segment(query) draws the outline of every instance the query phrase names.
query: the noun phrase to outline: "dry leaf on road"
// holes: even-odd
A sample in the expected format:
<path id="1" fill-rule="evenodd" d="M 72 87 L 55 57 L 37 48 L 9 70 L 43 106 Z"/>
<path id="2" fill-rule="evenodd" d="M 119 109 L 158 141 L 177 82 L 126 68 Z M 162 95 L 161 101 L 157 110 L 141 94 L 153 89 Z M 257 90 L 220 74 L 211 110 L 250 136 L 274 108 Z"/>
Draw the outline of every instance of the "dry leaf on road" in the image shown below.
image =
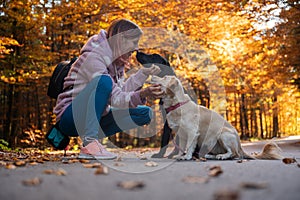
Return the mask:
<path id="1" fill-rule="evenodd" d="M 19 167 L 25 166 L 26 164 L 26 162 L 24 161 L 16 161 L 14 164 Z"/>
<path id="2" fill-rule="evenodd" d="M 194 176 L 187 176 L 183 178 L 182 181 L 188 183 L 207 183 L 209 180 L 210 179 L 206 177 Z"/>
<path id="3" fill-rule="evenodd" d="M 42 183 L 42 179 L 38 178 L 40 177 L 35 177 L 35 178 L 24 180 L 22 182 L 23 185 L 28 186 L 36 186 L 41 184 Z"/>
<path id="4" fill-rule="evenodd" d="M 146 162 L 145 165 L 146 166 L 151 167 L 155 167 L 159 165 L 157 163 L 153 161 L 148 161 L 150 162 Z"/>
<path id="5" fill-rule="evenodd" d="M 102 167 L 101 163 L 90 163 L 86 164 L 81 164 L 86 168 L 95 168 Z"/>
<path id="6" fill-rule="evenodd" d="M 58 170 L 47 169 L 43 171 L 44 174 L 48 174 L 49 175 L 54 174 L 60 176 L 66 176 L 67 174 L 67 172 L 63 169 L 59 168 Z"/>
<path id="7" fill-rule="evenodd" d="M 118 162 L 114 163 L 114 166 L 121 167 L 121 166 L 125 166 L 125 164 L 123 163 Z"/>
<path id="8" fill-rule="evenodd" d="M 85 163 L 90 163 L 90 160 L 82 159 L 80 159 L 79 162 L 82 163 L 87 164 Z"/>
<path id="9" fill-rule="evenodd" d="M 13 164 L 8 164 L 4 167 L 7 169 L 16 169 L 16 166 Z"/>
<path id="10" fill-rule="evenodd" d="M 240 195 L 239 191 L 230 189 L 223 189 L 216 191 L 214 194 L 214 200 L 238 200 L 240 199 Z"/>
<path id="11" fill-rule="evenodd" d="M 140 181 L 122 181 L 118 183 L 117 186 L 122 187 L 120 188 L 131 190 L 143 188 L 145 186 L 144 182 Z"/>
<path id="12" fill-rule="evenodd" d="M 108 168 L 105 166 L 100 166 L 96 169 L 95 174 L 96 175 L 102 175 L 100 174 L 107 175 L 108 173 Z"/>
<path id="13" fill-rule="evenodd" d="M 267 183 L 263 182 L 265 183 L 246 182 L 244 182 L 240 184 L 240 187 L 247 189 L 263 189 L 267 188 L 268 184 L 267 186 Z"/>
<path id="14" fill-rule="evenodd" d="M 284 158 L 282 159 L 283 163 L 288 164 L 297 163 L 296 159 L 294 158 Z"/>
<path id="15" fill-rule="evenodd" d="M 211 176 L 215 177 L 223 173 L 223 171 L 220 166 L 216 165 L 217 166 L 213 166 L 209 168 L 210 172 L 209 170 L 209 176 Z"/>
<path id="16" fill-rule="evenodd" d="M 55 171 L 55 174 L 59 176 L 66 176 L 67 174 L 67 172 L 63 169 L 59 168 L 59 169 Z"/>

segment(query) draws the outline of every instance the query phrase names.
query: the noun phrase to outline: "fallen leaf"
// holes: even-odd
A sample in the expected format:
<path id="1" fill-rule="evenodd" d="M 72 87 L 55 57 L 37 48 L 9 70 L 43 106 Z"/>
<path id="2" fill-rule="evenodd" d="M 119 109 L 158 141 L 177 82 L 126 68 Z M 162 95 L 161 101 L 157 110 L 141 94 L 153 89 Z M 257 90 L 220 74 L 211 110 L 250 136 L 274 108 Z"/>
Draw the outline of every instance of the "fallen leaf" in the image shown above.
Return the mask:
<path id="1" fill-rule="evenodd" d="M 150 162 L 146 162 L 145 165 L 146 166 L 151 167 L 155 167 L 159 165 L 157 163 L 153 161 L 148 161 Z"/>
<path id="2" fill-rule="evenodd" d="M 68 163 L 77 163 L 81 161 L 77 159 L 72 159 L 68 161 L 70 162 Z"/>
<path id="3" fill-rule="evenodd" d="M 284 158 L 282 159 L 283 163 L 287 164 L 291 164 L 297 162 L 295 158 Z"/>
<path id="4" fill-rule="evenodd" d="M 36 186 L 41 184 L 42 183 L 42 179 L 38 178 L 40 177 L 36 177 L 32 179 L 23 180 L 22 183 L 23 185 L 28 186 Z"/>
<path id="5" fill-rule="evenodd" d="M 239 163 L 243 163 L 249 161 L 247 160 L 240 159 L 236 162 Z"/>
<path id="6" fill-rule="evenodd" d="M 82 163 L 90 163 L 90 161 L 85 159 L 80 159 L 79 162 Z"/>
<path id="7" fill-rule="evenodd" d="M 63 169 L 59 168 L 61 169 L 56 170 L 55 173 L 56 175 L 61 176 L 66 176 L 67 174 L 67 172 Z"/>
<path id="8" fill-rule="evenodd" d="M 223 189 L 216 191 L 214 194 L 214 200 L 236 200 L 240 199 L 240 195 L 239 191 L 230 189 Z"/>
<path id="9" fill-rule="evenodd" d="M 89 164 L 81 164 L 86 168 L 93 168 L 93 164 L 87 163 Z"/>
<path id="10" fill-rule="evenodd" d="M 47 175 L 54 174 L 60 176 L 66 176 L 67 174 L 67 172 L 63 169 L 59 168 L 58 170 L 47 169 L 42 172 L 45 174 L 49 174 Z"/>
<path id="11" fill-rule="evenodd" d="M 268 184 L 267 186 L 267 183 L 262 183 L 248 182 L 244 182 L 240 184 L 241 187 L 247 189 L 263 189 L 267 188 Z"/>
<path id="12" fill-rule="evenodd" d="M 122 181 L 118 183 L 117 186 L 121 187 L 121 188 L 130 190 L 139 189 L 143 188 L 145 186 L 144 182 L 140 181 Z"/>
<path id="13" fill-rule="evenodd" d="M 145 156 L 140 156 L 140 160 L 147 160 L 149 159 Z"/>
<path id="14" fill-rule="evenodd" d="M 16 166 L 13 164 L 8 164 L 4 167 L 7 169 L 16 169 Z"/>
<path id="15" fill-rule="evenodd" d="M 182 181 L 188 183 L 207 183 L 209 180 L 210 179 L 206 177 L 192 176 L 187 176 L 183 178 Z"/>
<path id="16" fill-rule="evenodd" d="M 42 164 L 45 162 L 41 159 L 39 159 L 37 160 L 35 161 Z"/>
<path id="17" fill-rule="evenodd" d="M 86 164 L 81 164 L 86 168 L 97 168 L 102 166 L 101 163 L 90 163 Z"/>
<path id="18" fill-rule="evenodd" d="M 30 162 L 29 165 L 34 166 L 39 164 L 36 162 Z"/>
<path id="19" fill-rule="evenodd" d="M 118 162 L 114 163 L 114 166 L 125 166 L 125 164 L 123 163 Z"/>
<path id="20" fill-rule="evenodd" d="M 140 153 L 145 153 L 151 150 L 147 149 L 149 148 L 145 148 L 141 150 Z"/>
<path id="21" fill-rule="evenodd" d="M 0 166 L 6 166 L 8 164 L 6 162 L 2 161 L 0 161 Z"/>
<path id="22" fill-rule="evenodd" d="M 16 161 L 14 164 L 19 167 L 25 166 L 26 164 L 26 162 L 24 161 Z"/>
<path id="23" fill-rule="evenodd" d="M 95 172 L 95 175 L 102 175 L 100 174 L 107 175 L 108 173 L 108 168 L 105 166 L 100 166 L 102 167 L 98 167 Z"/>
<path id="24" fill-rule="evenodd" d="M 223 171 L 220 166 L 213 166 L 208 170 L 210 170 L 209 175 L 210 176 L 216 177 L 217 176 L 223 173 Z"/>
<path id="25" fill-rule="evenodd" d="M 50 161 L 50 158 L 45 156 L 41 159 L 43 159 L 43 161 Z"/>
<path id="26" fill-rule="evenodd" d="M 42 172 L 45 174 L 53 174 L 54 172 L 55 171 L 51 169 L 47 169 Z"/>

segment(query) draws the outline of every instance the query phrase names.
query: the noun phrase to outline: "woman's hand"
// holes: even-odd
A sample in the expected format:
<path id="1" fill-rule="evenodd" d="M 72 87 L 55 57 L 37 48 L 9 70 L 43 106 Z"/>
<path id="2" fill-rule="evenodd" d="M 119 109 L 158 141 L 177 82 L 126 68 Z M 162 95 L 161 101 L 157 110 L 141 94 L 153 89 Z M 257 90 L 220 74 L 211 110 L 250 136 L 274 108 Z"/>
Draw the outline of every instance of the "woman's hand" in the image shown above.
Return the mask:
<path id="1" fill-rule="evenodd" d="M 160 73 L 161 72 L 160 68 L 156 65 L 152 64 L 152 66 L 148 68 L 144 67 L 141 69 L 143 74 L 147 76 L 152 75 L 156 75 Z"/>
<path id="2" fill-rule="evenodd" d="M 151 97 L 157 99 L 162 98 L 164 94 L 164 93 L 161 89 L 161 85 L 157 84 L 153 84 L 149 86 L 148 87 L 141 90 L 140 95 L 141 98 Z"/>

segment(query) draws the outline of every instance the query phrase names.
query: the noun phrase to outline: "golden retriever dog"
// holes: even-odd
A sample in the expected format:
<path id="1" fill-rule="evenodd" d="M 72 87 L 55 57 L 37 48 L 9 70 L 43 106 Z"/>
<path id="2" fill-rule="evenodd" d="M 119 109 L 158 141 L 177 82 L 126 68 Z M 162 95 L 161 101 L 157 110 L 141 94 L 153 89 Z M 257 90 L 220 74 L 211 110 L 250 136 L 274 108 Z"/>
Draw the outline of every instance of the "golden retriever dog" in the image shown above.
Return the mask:
<path id="1" fill-rule="evenodd" d="M 184 90 L 179 79 L 174 76 L 165 76 L 161 78 L 157 76 L 153 76 L 151 82 L 161 84 L 162 89 L 165 93 L 163 100 L 167 114 L 166 118 L 171 129 L 176 133 L 179 138 L 179 148 L 186 152 L 183 154 L 179 154 L 175 156 L 177 160 L 190 160 L 197 144 L 200 148 L 199 157 L 204 157 L 208 159 L 215 159 L 222 160 L 239 158 L 237 159 L 280 159 L 283 157 L 279 154 L 280 148 L 274 143 L 267 143 L 260 154 L 251 156 L 244 152 L 241 146 L 240 138 L 236 129 L 219 114 L 203 106 L 198 105 L 192 101 L 188 95 L 184 93 Z"/>

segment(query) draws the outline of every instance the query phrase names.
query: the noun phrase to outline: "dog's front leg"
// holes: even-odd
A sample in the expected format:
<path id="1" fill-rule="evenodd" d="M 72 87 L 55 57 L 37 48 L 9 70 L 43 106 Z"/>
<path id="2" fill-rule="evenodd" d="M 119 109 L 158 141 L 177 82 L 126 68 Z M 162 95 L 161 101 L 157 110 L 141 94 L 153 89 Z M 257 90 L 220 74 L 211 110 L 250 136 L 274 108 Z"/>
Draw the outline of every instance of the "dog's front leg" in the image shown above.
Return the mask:
<path id="1" fill-rule="evenodd" d="M 188 137 L 186 145 L 187 150 L 186 154 L 182 156 L 178 159 L 176 160 L 191 160 L 192 158 L 193 153 L 195 150 L 197 144 L 198 138 L 199 135 L 197 134 L 193 134 L 189 136 Z"/>
<path id="2" fill-rule="evenodd" d="M 175 147 L 179 150 L 177 155 L 174 155 L 173 158 L 178 160 L 183 156 L 185 155 L 185 151 L 187 142 L 187 139 L 181 135 L 176 134 L 176 136 L 174 136 L 179 138 L 178 143 L 178 147 Z"/>

